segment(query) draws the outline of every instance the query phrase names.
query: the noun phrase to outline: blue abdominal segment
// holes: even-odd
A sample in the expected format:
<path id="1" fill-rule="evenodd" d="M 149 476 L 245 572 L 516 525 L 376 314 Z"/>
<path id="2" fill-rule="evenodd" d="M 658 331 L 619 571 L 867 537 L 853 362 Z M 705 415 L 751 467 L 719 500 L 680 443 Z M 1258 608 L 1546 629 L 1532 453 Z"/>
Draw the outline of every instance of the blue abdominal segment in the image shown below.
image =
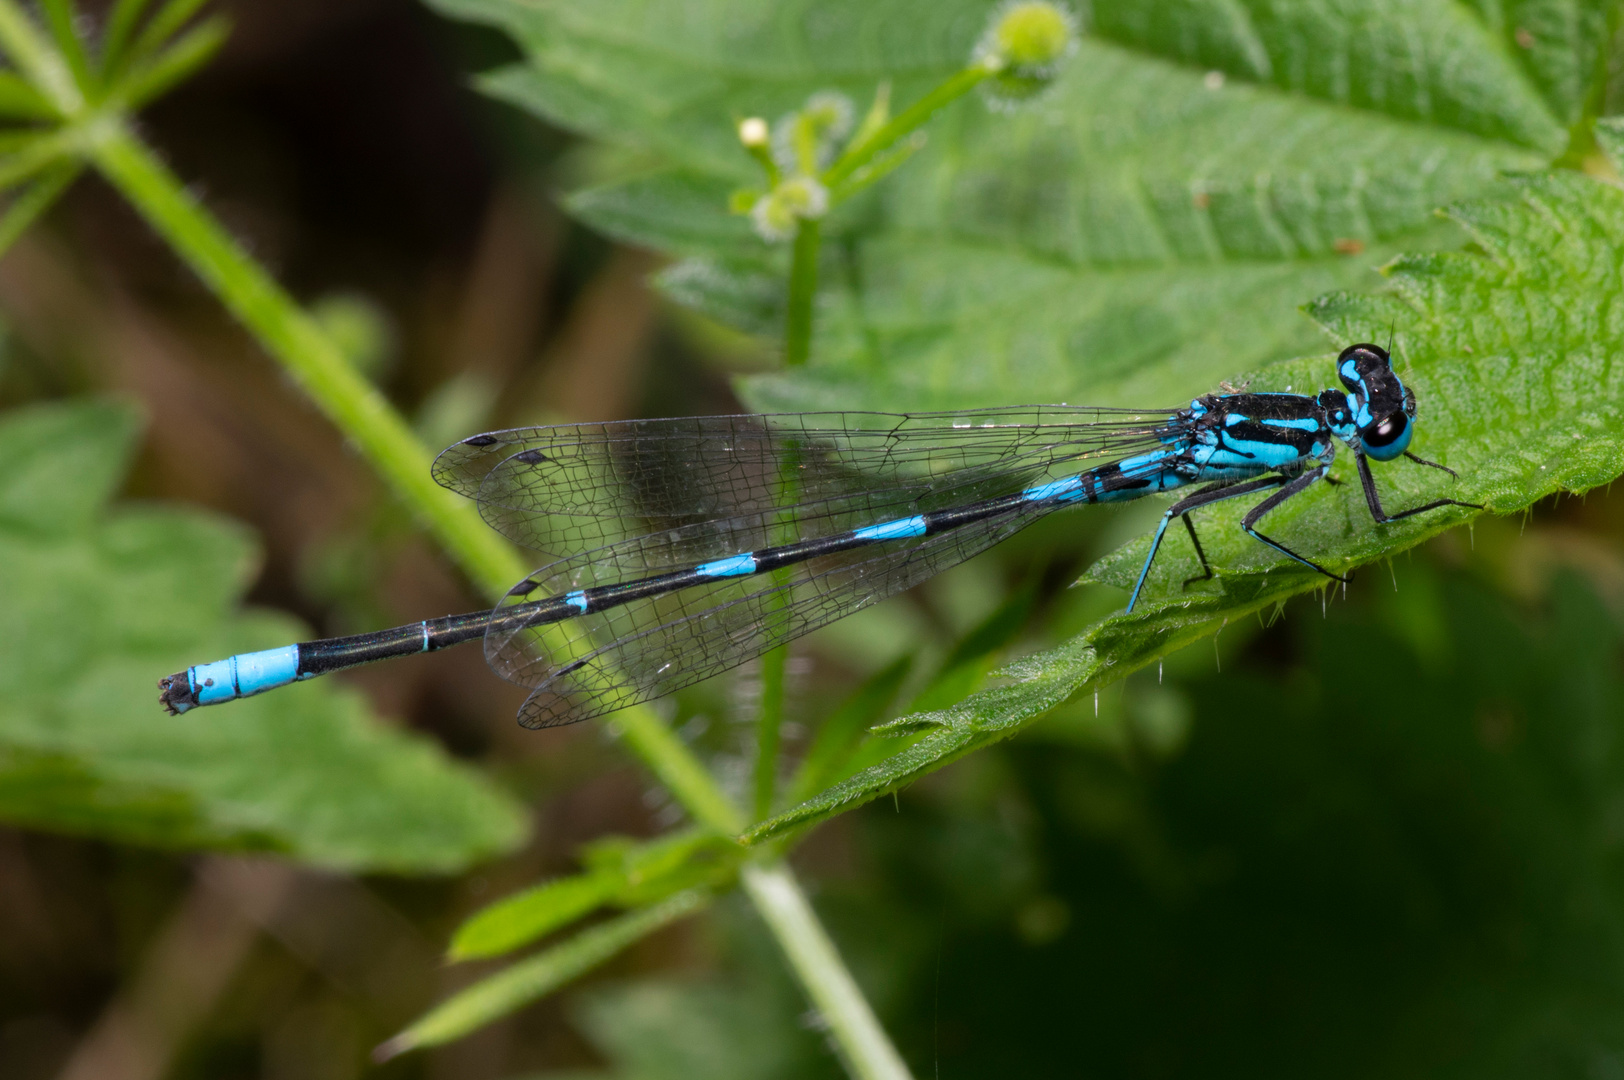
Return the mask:
<path id="1" fill-rule="evenodd" d="M 287 645 L 279 648 L 234 656 L 221 661 L 194 666 L 187 671 L 187 678 L 198 705 L 208 705 L 252 695 L 290 683 L 298 678 L 299 645 Z"/>
<path id="2" fill-rule="evenodd" d="M 927 521 L 922 515 L 906 518 L 854 530 L 853 535 L 856 540 L 879 541 L 924 536 L 927 530 Z"/>
<path id="3" fill-rule="evenodd" d="M 1082 476 L 1079 474 L 1026 489 L 1021 493 L 1024 500 L 1031 502 L 1045 502 L 1053 500 L 1065 502 L 1082 497 Z"/>
<path id="4" fill-rule="evenodd" d="M 746 553 L 726 559 L 705 563 L 696 567 L 694 572 L 700 576 L 711 578 L 749 575 L 755 573 L 757 562 L 753 553 Z"/>

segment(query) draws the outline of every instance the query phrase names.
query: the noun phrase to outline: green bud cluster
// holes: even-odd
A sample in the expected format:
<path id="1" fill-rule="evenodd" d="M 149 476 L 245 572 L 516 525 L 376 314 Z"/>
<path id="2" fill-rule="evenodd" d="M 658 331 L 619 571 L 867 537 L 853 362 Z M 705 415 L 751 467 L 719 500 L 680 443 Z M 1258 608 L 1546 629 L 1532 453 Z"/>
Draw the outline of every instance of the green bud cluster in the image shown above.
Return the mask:
<path id="1" fill-rule="evenodd" d="M 1077 18 L 1066 5 L 1048 0 L 1007 0 L 993 12 L 986 31 L 974 51 L 973 61 L 989 71 L 989 79 L 983 84 L 990 104 L 996 107 L 1011 107 L 1030 100 L 1052 85 L 1064 62 L 1077 48 L 1080 30 Z"/>
<path id="2" fill-rule="evenodd" d="M 770 185 L 767 191 L 736 191 L 733 200 L 734 211 L 748 214 L 757 233 L 770 243 L 792 239 L 801 220 L 818 220 L 830 209 L 829 191 L 818 176 L 829 165 L 852 130 L 854 111 L 850 99 L 831 90 L 814 93 L 802 108 L 783 117 L 770 127 L 758 116 L 741 121 L 737 130 L 742 145 L 763 167 Z"/>
<path id="3" fill-rule="evenodd" d="M 755 201 L 749 212 L 752 223 L 760 236 L 770 242 L 780 242 L 793 238 L 800 219 L 817 220 L 827 212 L 829 201 L 827 189 L 817 180 L 809 176 L 794 176 L 783 181 Z"/>

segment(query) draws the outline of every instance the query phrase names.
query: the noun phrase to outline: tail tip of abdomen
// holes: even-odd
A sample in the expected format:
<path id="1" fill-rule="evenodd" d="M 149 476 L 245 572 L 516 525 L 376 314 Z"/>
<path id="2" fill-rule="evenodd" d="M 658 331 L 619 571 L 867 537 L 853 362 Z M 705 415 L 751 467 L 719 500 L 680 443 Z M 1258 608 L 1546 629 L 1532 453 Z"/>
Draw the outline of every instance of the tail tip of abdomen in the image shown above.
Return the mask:
<path id="1" fill-rule="evenodd" d="M 160 690 L 159 701 L 169 715 L 179 715 L 200 704 L 193 688 L 189 671 L 183 671 L 159 680 L 158 685 Z"/>

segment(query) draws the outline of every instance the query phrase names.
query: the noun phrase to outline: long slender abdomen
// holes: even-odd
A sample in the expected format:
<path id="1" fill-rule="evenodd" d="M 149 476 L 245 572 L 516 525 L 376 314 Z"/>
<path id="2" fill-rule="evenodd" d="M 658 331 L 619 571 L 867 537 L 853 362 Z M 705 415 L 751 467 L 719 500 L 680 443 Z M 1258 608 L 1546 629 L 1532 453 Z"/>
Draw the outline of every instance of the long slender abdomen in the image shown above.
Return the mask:
<path id="1" fill-rule="evenodd" d="M 458 615 L 361 635 L 301 643 L 197 665 L 160 681 L 160 701 L 172 714 L 253 695 L 294 682 L 380 660 L 436 650 L 478 638 L 490 630 L 543 625 L 720 580 L 752 576 L 852 549 L 919 538 L 1034 506 L 1121 501 L 1178 487 L 1186 482 L 1172 467 L 1178 452 L 1171 447 L 1028 488 L 1023 491 L 952 508 L 880 522 L 838 534 L 749 551 L 641 579 L 571 591 L 560 596 L 509 604 L 494 611 Z M 509 596 L 525 597 L 522 586 Z M 539 590 L 539 581 L 523 583 Z"/>

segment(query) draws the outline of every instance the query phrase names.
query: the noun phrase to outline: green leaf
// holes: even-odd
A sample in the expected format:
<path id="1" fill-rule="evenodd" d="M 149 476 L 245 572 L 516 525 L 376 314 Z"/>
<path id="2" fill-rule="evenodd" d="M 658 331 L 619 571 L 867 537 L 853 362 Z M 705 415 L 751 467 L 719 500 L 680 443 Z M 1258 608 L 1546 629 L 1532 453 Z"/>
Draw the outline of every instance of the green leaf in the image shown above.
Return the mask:
<path id="1" fill-rule="evenodd" d="M 510 952 L 567 925 L 608 903 L 625 908 L 643 907 L 694 886 L 720 887 L 731 877 L 744 852 L 732 839 L 705 829 L 688 829 L 647 842 L 615 837 L 601 839 L 586 847 L 587 873 L 550 881 L 497 901 L 469 918 L 456 932 L 448 954 L 454 960 L 488 957 Z"/>
<path id="2" fill-rule="evenodd" d="M 122 76 L 113 92 L 123 106 L 133 109 L 147 104 L 193 74 L 213 58 L 226 41 L 229 33 L 229 22 L 223 18 L 217 17 L 205 20 L 188 30 L 160 53 Z"/>
<path id="3" fill-rule="evenodd" d="M 1471 0 L 1471 5 L 1529 81 L 1537 88 L 1551 114 L 1564 126 L 1580 121 L 1600 71 L 1605 69 L 1610 34 L 1609 17 L 1616 17 L 1617 5 L 1607 0 L 1513 0 L 1509 3 Z"/>
<path id="4" fill-rule="evenodd" d="M 62 133 L 42 133 L 31 130 L 0 133 L 0 177 L 0 190 L 16 187 L 49 171 L 53 171 L 71 158 L 70 140 Z"/>
<path id="5" fill-rule="evenodd" d="M 126 62 L 133 65 L 139 65 L 147 58 L 159 52 L 203 6 L 208 0 L 167 0 L 147 22 L 130 46 Z"/>
<path id="6" fill-rule="evenodd" d="M 56 111 L 49 101 L 29 83 L 11 71 L 0 70 L 0 117 L 11 119 L 40 120 L 57 118 Z"/>
<path id="7" fill-rule="evenodd" d="M 993 113 L 972 97 L 947 108 L 927 129 L 928 143 L 899 171 L 828 219 L 813 361 L 806 369 L 746 379 L 743 395 L 758 409 L 953 407 L 1039 401 L 1151 404 L 1186 399 L 1227 375 L 1316 348 L 1314 328 L 1293 310 L 1304 296 L 1369 283 L 1371 267 L 1399 252 L 1454 244 L 1430 218 L 1434 206 L 1483 194 L 1502 172 L 1535 170 L 1558 157 L 1604 71 L 1606 4 L 1540 2 L 1482 6 L 1342 1 L 1333 10 L 1252 0 L 1114 0 L 1088 5 L 1088 34 L 1051 93 L 1019 113 Z M 898 111 L 962 68 L 988 14 L 985 3 L 837 0 L 809 13 L 796 4 L 735 0 L 676 6 L 629 0 L 435 0 L 448 13 L 502 25 L 525 48 L 526 60 L 484 79 L 486 90 L 568 127 L 665 161 L 665 168 L 579 193 L 571 210 L 609 234 L 687 258 L 661 277 L 668 296 L 754 333 L 777 334 L 786 261 L 727 213 L 726 192 L 761 179 L 733 132 L 741 116 L 777 117 L 819 90 L 840 90 L 861 106 L 887 81 Z"/>
<path id="8" fill-rule="evenodd" d="M 573 922 L 597 909 L 614 895 L 617 883 L 613 875 L 596 872 L 548 881 L 504 898 L 478 912 L 459 927 L 447 952 L 451 960 L 464 960 L 496 956 L 509 952 Z"/>
<path id="9" fill-rule="evenodd" d="M 1396 326 L 1395 363 L 1420 402 L 1415 450 L 1459 470 L 1460 482 L 1403 461 L 1375 468 L 1384 504 L 1392 511 L 1441 496 L 1482 503 L 1499 513 L 1514 513 L 1557 491 L 1580 492 L 1613 481 L 1624 469 L 1624 370 L 1616 363 L 1624 338 L 1624 190 L 1577 174 L 1559 173 L 1516 181 L 1505 198 L 1457 205 L 1446 214 L 1472 238 L 1475 250 L 1404 257 L 1385 269 L 1397 299 L 1335 294 L 1313 304 L 1312 313 L 1338 342 L 1381 339 Z M 925 731 L 922 740 L 748 832 L 745 842 L 756 843 L 862 803 L 1001 737 L 1077 692 L 1113 681 L 1239 618 L 1326 585 L 1325 580 L 1244 536 L 1237 524 L 1246 507 L 1221 503 L 1199 515 L 1204 545 L 1218 575 L 1213 583 L 1180 589 L 1198 569 L 1193 553 L 1169 533 L 1138 611 L 1106 618 L 1058 649 L 1021 660 L 997 673 L 1006 684 L 978 692 L 947 709 L 905 718 L 902 729 Z M 1334 570 L 1345 571 L 1412 546 L 1464 520 L 1471 512 L 1451 508 L 1380 526 L 1372 521 L 1346 455 L 1333 471 L 1343 486 L 1309 492 L 1267 517 L 1266 531 Z M 1328 382 L 1331 360 L 1323 355 L 1265 368 L 1249 380 L 1254 390 L 1305 390 Z M 1144 562 L 1149 539 L 1139 539 L 1091 570 L 1092 579 L 1128 588 Z"/>
<path id="10" fill-rule="evenodd" d="M 103 79 L 109 78 L 122 66 L 124 54 L 142 15 L 151 0 L 118 0 L 107 17 L 103 33 L 101 63 Z"/>
<path id="11" fill-rule="evenodd" d="M 1597 120 L 1593 129 L 1598 145 L 1616 173 L 1624 169 L 1624 117 L 1611 117 Z"/>
<path id="12" fill-rule="evenodd" d="M 48 171 L 11 201 L 0 218 L 0 255 L 4 254 L 29 226 L 50 208 L 58 197 L 77 177 L 83 167 L 78 161 L 67 161 Z"/>
<path id="13" fill-rule="evenodd" d="M 691 890 L 585 930 L 559 945 L 513 965 L 453 996 L 376 1049 L 374 1057 L 382 1061 L 414 1049 L 450 1042 L 556 990 L 661 927 L 701 910 L 711 898 L 704 890 Z"/>
<path id="14" fill-rule="evenodd" d="M 869 727 L 878 722 L 895 699 L 913 664 L 913 657 L 906 654 L 872 676 L 820 724 L 814 740 L 802 760 L 788 788 L 787 797 L 793 803 L 802 802 L 835 779 L 849 760 Z"/>
<path id="15" fill-rule="evenodd" d="M 957 643 L 935 676 L 913 703 L 914 710 L 929 710 L 958 700 L 980 683 L 992 665 L 994 654 L 1006 646 L 1024 628 L 1037 598 L 1035 588 L 1028 586 L 1013 593 L 979 625 Z"/>
<path id="16" fill-rule="evenodd" d="M 326 867 L 407 872 L 450 871 L 514 847 L 526 833 L 523 810 L 469 768 L 451 762 L 427 740 L 385 727 L 369 714 L 360 696 L 337 685 L 305 684 L 203 713 L 167 717 L 156 702 L 156 680 L 189 664 L 308 638 L 308 631 L 282 615 L 237 612 L 237 598 L 253 574 L 258 555 L 242 531 L 209 515 L 155 506 L 106 506 L 127 466 L 140 424 L 129 407 L 107 403 L 76 403 L 26 408 L 0 420 L 0 622 L 0 818 L 29 826 L 161 846 L 273 851 Z"/>
<path id="17" fill-rule="evenodd" d="M 82 91 L 90 86 L 90 70 L 89 59 L 76 31 L 74 6 L 71 0 L 40 0 L 40 5 L 46 17 L 46 21 L 58 51 L 65 59 L 73 75 L 75 81 Z"/>

